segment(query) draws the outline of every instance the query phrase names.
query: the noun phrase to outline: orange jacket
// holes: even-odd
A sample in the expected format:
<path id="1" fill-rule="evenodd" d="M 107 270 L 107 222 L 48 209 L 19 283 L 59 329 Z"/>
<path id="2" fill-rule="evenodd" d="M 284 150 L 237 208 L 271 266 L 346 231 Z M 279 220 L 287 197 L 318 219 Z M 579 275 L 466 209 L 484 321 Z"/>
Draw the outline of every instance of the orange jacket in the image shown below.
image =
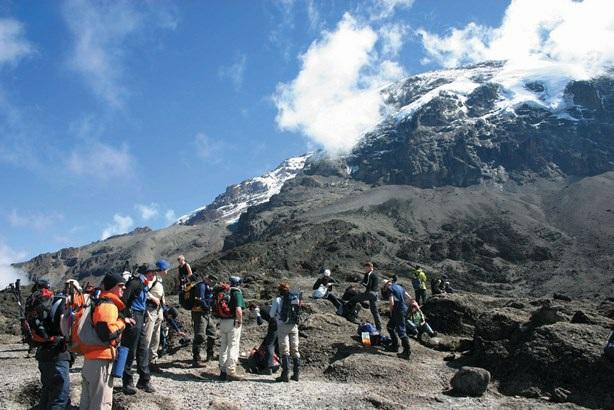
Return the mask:
<path id="1" fill-rule="evenodd" d="M 121 299 L 117 296 L 109 292 L 102 292 L 100 298 L 110 299 L 112 303 L 100 303 L 94 310 L 92 322 L 99 334 L 102 332 L 107 334 L 113 340 L 110 346 L 84 346 L 84 355 L 86 359 L 97 360 L 114 360 L 116 347 L 119 343 L 121 334 L 126 326 L 124 320 L 119 317 L 119 311 L 123 310 L 125 306 Z"/>

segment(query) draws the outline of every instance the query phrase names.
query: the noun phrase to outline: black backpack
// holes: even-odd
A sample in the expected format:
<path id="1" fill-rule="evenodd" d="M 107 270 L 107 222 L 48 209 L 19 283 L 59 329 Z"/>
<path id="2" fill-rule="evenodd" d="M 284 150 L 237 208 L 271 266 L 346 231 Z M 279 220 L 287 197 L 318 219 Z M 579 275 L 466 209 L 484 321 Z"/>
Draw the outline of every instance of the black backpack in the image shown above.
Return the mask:
<path id="1" fill-rule="evenodd" d="M 282 297 L 282 304 L 281 308 L 280 317 L 281 321 L 286 324 L 299 324 L 300 322 L 302 306 L 302 292 L 298 290 L 291 290 Z"/>
<path id="2" fill-rule="evenodd" d="M 605 356 L 611 360 L 614 360 L 614 330 L 610 335 L 607 343 L 604 349 L 604 352 Z"/>
<path id="3" fill-rule="evenodd" d="M 61 327 L 60 323 L 66 304 L 66 298 L 63 296 L 56 296 L 52 290 L 46 287 L 35 288 L 33 292 L 26 300 L 24 312 L 25 316 L 25 320 L 30 331 L 26 341 L 30 344 L 35 345 L 39 345 L 55 341 L 62 336 Z"/>

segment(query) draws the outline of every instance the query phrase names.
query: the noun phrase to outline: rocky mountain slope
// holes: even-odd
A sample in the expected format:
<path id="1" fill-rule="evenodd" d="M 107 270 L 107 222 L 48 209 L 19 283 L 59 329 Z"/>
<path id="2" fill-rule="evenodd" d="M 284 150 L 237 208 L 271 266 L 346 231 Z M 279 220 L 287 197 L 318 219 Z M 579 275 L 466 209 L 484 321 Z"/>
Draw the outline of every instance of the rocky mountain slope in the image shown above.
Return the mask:
<path id="1" fill-rule="evenodd" d="M 135 261 L 186 253 L 197 269 L 230 272 L 260 272 L 281 271 L 293 274 L 311 274 L 325 264 L 343 272 L 354 272 L 364 258 L 374 259 L 382 271 L 406 274 L 409 264 L 423 264 L 435 275 L 446 273 L 462 288 L 489 292 L 537 294 L 549 290 L 612 296 L 614 214 L 612 209 L 614 157 L 614 80 L 608 76 L 585 81 L 569 81 L 544 74 L 525 76 L 507 71 L 504 64 L 494 62 L 466 68 L 419 74 L 384 89 L 386 117 L 348 156 L 328 158 L 322 153 L 290 159 L 274 172 L 230 187 L 210 205 L 181 218 L 177 225 L 158 232 L 141 232 L 70 250 L 40 256 L 21 266 L 35 276 L 49 273 L 56 277 L 97 275 L 129 259 Z M 225 228 L 240 215 L 231 232 Z"/>

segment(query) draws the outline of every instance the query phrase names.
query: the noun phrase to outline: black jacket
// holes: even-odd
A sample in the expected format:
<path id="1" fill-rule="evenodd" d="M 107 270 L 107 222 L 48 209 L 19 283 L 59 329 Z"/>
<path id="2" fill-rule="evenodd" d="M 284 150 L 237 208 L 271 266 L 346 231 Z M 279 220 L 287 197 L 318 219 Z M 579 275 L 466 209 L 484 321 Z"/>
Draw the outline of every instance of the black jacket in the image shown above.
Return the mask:
<path id="1" fill-rule="evenodd" d="M 314 284 L 312 290 L 316 290 L 317 289 L 322 285 L 329 287 L 330 284 L 337 283 L 333 278 L 327 276 L 323 276 L 319 278 L 318 278 Z"/>
<path id="2" fill-rule="evenodd" d="M 373 270 L 370 274 L 365 272 L 362 283 L 366 288 L 365 292 L 375 292 L 375 293 L 379 292 L 379 279 L 377 275 Z"/>

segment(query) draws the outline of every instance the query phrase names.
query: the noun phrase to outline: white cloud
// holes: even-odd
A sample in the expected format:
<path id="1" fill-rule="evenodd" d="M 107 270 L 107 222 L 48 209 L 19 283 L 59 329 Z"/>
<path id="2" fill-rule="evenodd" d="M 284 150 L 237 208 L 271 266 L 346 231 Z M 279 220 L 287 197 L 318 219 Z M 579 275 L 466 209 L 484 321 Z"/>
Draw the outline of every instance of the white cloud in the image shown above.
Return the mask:
<path id="1" fill-rule="evenodd" d="M 113 217 L 113 223 L 108 225 L 103 231 L 101 235 L 101 240 L 107 239 L 110 236 L 122 234 L 128 232 L 130 228 L 134 225 L 133 219 L 129 216 L 124 216 L 120 214 L 115 214 Z"/>
<path id="2" fill-rule="evenodd" d="M 276 121 L 281 130 L 300 131 L 332 153 L 345 152 L 352 148 L 365 132 L 378 123 L 382 117 L 380 110 L 382 101 L 379 90 L 384 85 L 403 76 L 403 70 L 397 63 L 383 58 L 377 53 L 376 46 L 378 35 L 371 27 L 359 24 L 350 14 L 346 13 L 334 32 L 323 32 L 321 40 L 314 42 L 301 57 L 302 64 L 301 71 L 295 79 L 288 83 L 280 83 L 273 98 L 278 110 Z"/>
<path id="3" fill-rule="evenodd" d="M 48 213 L 34 212 L 36 213 L 25 214 L 21 213 L 14 208 L 7 216 L 8 223 L 14 227 L 34 229 L 38 231 L 42 231 L 48 228 L 57 222 L 63 220 L 64 216 L 60 213 L 54 212 Z"/>
<path id="4" fill-rule="evenodd" d="M 134 207 L 139 211 L 141 218 L 145 221 L 147 221 L 157 217 L 159 214 L 159 208 L 158 204 L 154 203 L 152 203 L 149 205 L 138 204 Z"/>
<path id="5" fill-rule="evenodd" d="M 11 18 L 2 18 L 0 21 L 0 64 L 11 64 L 15 63 L 21 59 L 34 53 L 35 49 L 33 45 L 25 39 L 23 24 L 16 20 Z"/>
<path id="6" fill-rule="evenodd" d="M 218 69 L 218 74 L 221 79 L 229 79 L 234 87 L 237 91 L 241 89 L 243 83 L 245 72 L 247 60 L 247 56 L 244 54 L 239 54 L 235 60 L 231 65 L 227 66 L 223 66 Z"/>
<path id="7" fill-rule="evenodd" d="M 373 0 L 373 4 L 369 8 L 370 20 L 379 20 L 383 19 L 388 18 L 394 15 L 396 9 L 404 8 L 408 8 L 412 6 L 415 0 Z"/>
<path id="8" fill-rule="evenodd" d="M 9 247 L 0 237 L 0 288 L 4 288 L 10 284 L 15 282 L 16 279 L 20 279 L 24 282 L 27 282 L 26 275 L 22 272 L 10 265 L 13 263 L 24 261 L 27 256 L 27 253 L 23 251 L 17 251 Z"/>
<path id="9" fill-rule="evenodd" d="M 81 75 L 97 96 L 114 108 L 121 108 L 129 92 L 125 84 L 125 62 L 129 41 L 136 34 L 150 28 L 174 29 L 178 23 L 170 11 L 160 5 L 126 1 L 102 2 L 92 2 L 84 0 L 68 0 L 63 7 L 64 18 L 74 38 L 75 44 L 68 61 L 70 67 Z"/>
<path id="10" fill-rule="evenodd" d="M 307 14 L 309 22 L 309 26 L 311 30 L 316 30 L 320 28 L 321 24 L 320 14 L 317 6 L 315 0 L 306 0 L 306 6 Z"/>
<path id="11" fill-rule="evenodd" d="M 572 0 L 513 0 L 505 13 L 501 26 L 497 27 L 482 26 L 472 22 L 463 28 L 454 28 L 447 35 L 441 36 L 422 30 L 418 30 L 429 58 L 446 67 L 450 67 L 487 60 L 506 60 L 508 69 L 537 70 L 541 71 L 550 70 L 576 78 L 588 78 L 603 73 L 604 69 L 614 64 L 614 9 L 611 1 L 597 0 L 576 1 Z"/>
<path id="12" fill-rule="evenodd" d="M 391 24 L 382 27 L 379 31 L 382 43 L 382 53 L 384 56 L 395 57 L 398 55 L 404 43 L 404 38 L 408 32 L 408 27 L 401 24 Z"/>
<path id="13" fill-rule="evenodd" d="M 173 223 L 177 221 L 177 218 L 174 210 L 172 209 L 170 209 L 165 212 L 165 218 L 168 223 Z"/>
<path id="14" fill-rule="evenodd" d="M 99 142 L 92 142 L 86 146 L 73 150 L 67 161 L 67 167 L 69 171 L 79 176 L 86 176 L 93 177 L 104 180 L 117 177 L 131 177 L 133 174 L 133 167 L 134 159 L 125 144 L 118 148 Z"/>

